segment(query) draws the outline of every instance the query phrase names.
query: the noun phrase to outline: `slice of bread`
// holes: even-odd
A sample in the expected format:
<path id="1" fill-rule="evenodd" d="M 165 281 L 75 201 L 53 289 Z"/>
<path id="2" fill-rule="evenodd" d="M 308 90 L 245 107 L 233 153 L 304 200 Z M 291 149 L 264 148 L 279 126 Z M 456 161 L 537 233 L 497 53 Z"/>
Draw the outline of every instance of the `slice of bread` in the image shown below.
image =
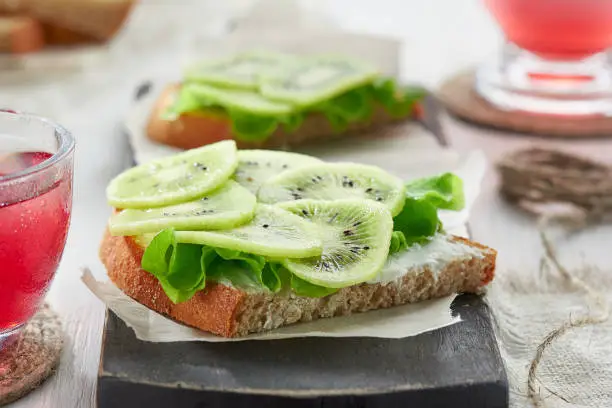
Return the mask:
<path id="1" fill-rule="evenodd" d="M 50 23 L 45 23 L 43 26 L 46 41 L 48 45 L 65 46 L 69 46 L 91 44 L 97 44 L 102 43 L 102 41 L 87 34 L 85 34 Z"/>
<path id="2" fill-rule="evenodd" d="M 466 256 L 456 255 L 450 259 L 434 259 L 431 264 L 440 266 L 434 270 L 428 265 L 417 266 L 407 271 L 405 275 L 388 283 L 365 283 L 342 289 L 336 293 L 322 298 L 307 298 L 285 293 L 274 294 L 262 292 L 250 293 L 220 284 L 212 283 L 185 303 L 173 304 L 165 294 L 156 278 L 140 268 L 143 249 L 128 237 L 112 237 L 107 230 L 101 244 L 100 256 L 111 280 L 127 295 L 151 309 L 184 324 L 225 337 L 237 337 L 273 329 L 290 324 L 390 307 L 444 296 L 455 293 L 477 293 L 494 278 L 496 251 L 466 239 L 452 236 L 444 238 L 449 244 L 464 245 Z"/>
<path id="3" fill-rule="evenodd" d="M 259 142 L 248 142 L 242 141 L 232 135 L 230 119 L 225 115 L 217 112 L 184 114 L 174 120 L 166 120 L 161 116 L 172 102 L 177 92 L 180 88 L 180 84 L 173 84 L 166 87 L 159 97 L 150 115 L 146 131 L 149 138 L 160 143 L 184 149 L 189 149 L 227 139 L 235 138 L 239 148 L 282 148 L 310 143 L 323 139 L 329 139 L 371 130 L 396 122 L 405 120 L 408 118 L 395 118 L 391 116 L 380 106 L 375 107 L 373 115 L 368 121 L 356 122 L 350 124 L 344 132 L 338 132 L 334 130 L 327 119 L 321 114 L 310 114 L 296 131 L 288 133 L 281 126 L 266 140 Z"/>
<path id="4" fill-rule="evenodd" d="M 114 37 L 124 24 L 137 0 L 27 0 L 27 13 L 45 23 L 60 27 L 103 41 L 107 41 Z"/>
<path id="5" fill-rule="evenodd" d="M 26 16 L 0 16 L 0 53 L 4 52 L 18 54 L 36 51 L 42 48 L 45 44 L 42 26 L 37 20 Z"/>

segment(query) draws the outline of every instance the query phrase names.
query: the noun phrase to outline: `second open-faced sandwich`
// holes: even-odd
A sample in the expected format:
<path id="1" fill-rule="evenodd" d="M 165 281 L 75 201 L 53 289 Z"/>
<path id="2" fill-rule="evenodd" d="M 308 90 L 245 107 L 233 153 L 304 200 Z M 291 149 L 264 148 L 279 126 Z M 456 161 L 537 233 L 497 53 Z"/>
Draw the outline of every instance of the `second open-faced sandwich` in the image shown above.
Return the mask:
<path id="1" fill-rule="evenodd" d="M 331 138 L 374 129 L 399 121 L 411 120 L 418 110 L 418 103 L 425 95 L 423 88 L 398 85 L 394 79 L 382 75 L 373 67 L 364 62 L 336 56 L 299 56 L 268 52 L 254 51 L 235 55 L 221 60 L 206 61 L 189 68 L 180 83 L 168 85 L 160 95 L 150 115 L 146 131 L 149 138 L 160 143 L 186 149 L 194 148 L 226 139 L 234 139 L 240 148 L 277 148 L 324 141 Z"/>
<path id="2" fill-rule="evenodd" d="M 234 141 L 225 141 L 137 166 L 122 173 L 109 184 L 107 191 L 108 202 L 115 208 L 99 252 L 111 280 L 126 294 L 151 309 L 183 323 L 221 336 L 234 337 L 277 328 L 284 325 L 389 307 L 462 292 L 477 293 L 494 278 L 496 251 L 476 243 L 447 233 L 440 221 L 438 209 L 458 210 L 464 206 L 462 180 L 450 173 L 406 182 L 377 167 L 353 163 L 326 163 L 316 158 L 294 153 L 259 150 L 237 150 Z"/>

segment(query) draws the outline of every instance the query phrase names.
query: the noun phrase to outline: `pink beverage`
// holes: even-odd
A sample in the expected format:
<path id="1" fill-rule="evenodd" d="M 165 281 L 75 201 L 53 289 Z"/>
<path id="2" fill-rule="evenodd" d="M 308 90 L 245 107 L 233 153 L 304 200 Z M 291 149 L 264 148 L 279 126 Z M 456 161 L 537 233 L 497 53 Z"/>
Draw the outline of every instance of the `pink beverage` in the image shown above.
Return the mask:
<path id="1" fill-rule="evenodd" d="M 522 48 L 544 58 L 568 60 L 582 59 L 603 51 L 612 46 L 612 2 L 608 0 L 486 0 L 486 4 L 500 25 L 508 40 Z"/>
<path id="2" fill-rule="evenodd" d="M 570 116 L 612 116 L 612 60 L 609 56 L 609 51 L 612 47 L 612 0 L 483 0 L 487 7 L 501 28 L 506 42 L 496 59 L 481 65 L 476 76 L 475 87 L 480 96 L 500 109 L 533 113 Z"/>
<path id="3" fill-rule="evenodd" d="M 0 198 L 0 332 L 13 329 L 29 319 L 36 311 L 56 270 L 64 248 L 70 216 L 71 202 L 71 179 L 65 178 L 52 185 L 36 191 L 24 191 L 24 195 L 14 200 L 10 200 L 5 197 Z M 26 152 L 6 155 L 0 158 L 0 176 L 5 176 L 39 164 L 52 157 L 51 153 L 39 152 Z"/>
<path id="4" fill-rule="evenodd" d="M 4 341 L 17 332 L 37 311 L 58 267 L 65 245 L 72 205 L 72 159 L 74 143 L 67 131 L 42 119 L 14 114 L 0 113 L 0 352 Z"/>

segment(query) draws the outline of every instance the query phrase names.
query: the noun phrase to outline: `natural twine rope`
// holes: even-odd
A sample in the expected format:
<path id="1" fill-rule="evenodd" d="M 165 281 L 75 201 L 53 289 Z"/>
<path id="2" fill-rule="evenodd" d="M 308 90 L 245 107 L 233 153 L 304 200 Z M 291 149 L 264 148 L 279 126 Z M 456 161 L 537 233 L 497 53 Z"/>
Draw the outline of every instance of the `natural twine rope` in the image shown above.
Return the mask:
<path id="1" fill-rule="evenodd" d="M 570 318 L 558 328 L 550 332 L 539 345 L 530 366 L 527 382 L 528 396 L 533 405 L 539 408 L 545 406 L 545 400 L 541 397 L 537 383 L 537 369 L 544 354 L 554 341 L 571 329 L 606 322 L 610 316 L 609 306 L 604 296 L 563 266 L 559 260 L 553 242 L 546 231 L 553 223 L 570 223 L 573 230 L 584 228 L 590 223 L 608 219 L 612 213 L 612 167 L 562 152 L 539 148 L 532 148 L 515 152 L 503 159 L 498 165 L 501 177 L 500 191 L 505 198 L 525 209 L 540 216 L 538 224 L 542 244 L 545 252 L 544 259 L 554 266 L 566 283 L 583 291 L 595 312 L 576 319 Z M 573 214 L 543 213 L 540 205 L 554 204 L 561 203 L 577 209 Z"/>

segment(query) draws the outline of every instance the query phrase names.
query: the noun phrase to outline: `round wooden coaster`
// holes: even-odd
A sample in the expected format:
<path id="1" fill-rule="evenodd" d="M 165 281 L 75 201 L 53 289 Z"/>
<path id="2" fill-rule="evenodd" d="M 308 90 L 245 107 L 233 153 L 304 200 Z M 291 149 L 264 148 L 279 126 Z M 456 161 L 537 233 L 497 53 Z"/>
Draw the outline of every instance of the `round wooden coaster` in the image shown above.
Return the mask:
<path id="1" fill-rule="evenodd" d="M 63 343 L 63 336 L 61 322 L 57 314 L 46 305 L 28 322 L 22 331 L 20 338 L 3 353 L 7 356 L 11 356 L 9 361 L 0 361 L 3 370 L 0 374 L 0 406 L 10 403 L 24 396 L 37 387 L 53 373 L 59 362 Z"/>
<path id="2" fill-rule="evenodd" d="M 440 89 L 437 95 L 445 107 L 453 114 L 467 121 L 486 126 L 518 132 L 524 132 L 553 137 L 597 137 L 612 136 L 612 117 L 604 117 L 598 116 L 579 118 L 571 118 L 562 116 L 540 115 L 517 111 L 505 111 L 493 106 L 478 95 L 474 88 L 474 71 L 460 73 L 446 81 Z"/>

